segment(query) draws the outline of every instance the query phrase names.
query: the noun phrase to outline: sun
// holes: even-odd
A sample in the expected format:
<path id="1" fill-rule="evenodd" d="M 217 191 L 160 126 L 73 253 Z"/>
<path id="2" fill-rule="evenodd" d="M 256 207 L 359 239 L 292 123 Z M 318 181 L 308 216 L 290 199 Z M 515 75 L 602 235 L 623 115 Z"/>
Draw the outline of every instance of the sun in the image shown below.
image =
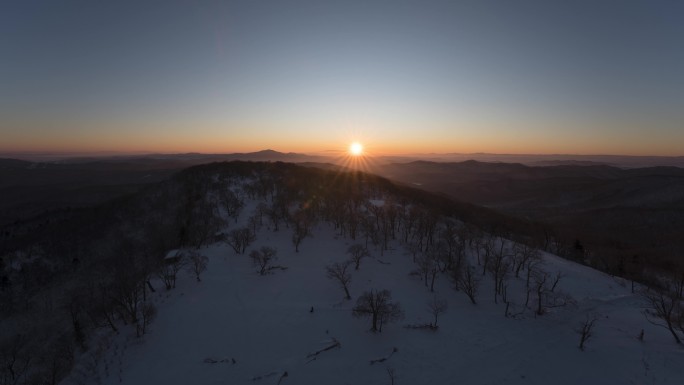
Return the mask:
<path id="1" fill-rule="evenodd" d="M 363 145 L 358 142 L 354 142 L 350 144 L 348 152 L 353 156 L 359 156 L 363 154 Z"/>

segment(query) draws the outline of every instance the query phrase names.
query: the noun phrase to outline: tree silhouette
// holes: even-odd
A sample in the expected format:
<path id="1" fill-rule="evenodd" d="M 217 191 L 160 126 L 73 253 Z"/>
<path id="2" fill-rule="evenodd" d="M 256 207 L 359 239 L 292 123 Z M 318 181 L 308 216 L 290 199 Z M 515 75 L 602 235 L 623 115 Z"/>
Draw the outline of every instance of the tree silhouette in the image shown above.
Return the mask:
<path id="1" fill-rule="evenodd" d="M 327 277 L 331 279 L 337 280 L 340 285 L 343 289 L 345 291 L 346 299 L 351 299 L 351 297 L 348 289 L 351 278 L 351 274 L 347 270 L 350 264 L 348 263 L 337 263 L 337 262 L 326 267 Z"/>
<path id="2" fill-rule="evenodd" d="M 356 306 L 352 310 L 352 314 L 356 317 L 371 318 L 372 322 L 371 330 L 375 332 L 382 332 L 382 327 L 384 323 L 394 322 L 403 318 L 403 312 L 398 302 L 391 302 L 391 292 L 388 290 L 382 290 L 376 291 L 364 292 L 357 300 Z"/>

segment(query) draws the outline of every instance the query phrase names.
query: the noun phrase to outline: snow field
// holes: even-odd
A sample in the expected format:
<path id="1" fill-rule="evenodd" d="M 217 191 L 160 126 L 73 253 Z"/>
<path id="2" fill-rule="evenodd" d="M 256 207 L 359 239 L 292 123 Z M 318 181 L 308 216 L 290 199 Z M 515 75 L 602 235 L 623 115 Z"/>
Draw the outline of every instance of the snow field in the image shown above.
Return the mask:
<path id="1" fill-rule="evenodd" d="M 416 268 L 409 253 L 396 241 L 381 258 L 379 249 L 368 246 L 373 257 L 362 260 L 359 272 L 352 269 L 351 300 L 344 300 L 344 291 L 324 274 L 326 265 L 348 259 L 347 247 L 364 241 L 341 238 L 328 224 L 319 223 L 296 254 L 291 241 L 292 230 L 283 226 L 275 233 L 264 224 L 245 254 L 239 256 L 226 244 L 214 244 L 200 251 L 210 258 L 208 268 L 198 283 L 190 273 L 180 272 L 176 289 L 166 292 L 160 282 L 155 284 L 158 315 L 148 334 L 139 340 L 131 337 L 136 332 L 126 329 L 112 340 L 113 349 L 102 358 L 109 366 L 94 383 L 120 384 L 390 384 L 387 368 L 394 369 L 396 384 L 684 384 L 684 350 L 675 345 L 666 330 L 647 323 L 641 312 L 641 299 L 631 292 L 629 283 L 552 255 L 544 254 L 544 269 L 553 275 L 558 270 L 564 275 L 558 288 L 573 297 L 577 305 L 551 309 L 548 314 L 536 317 L 531 309 L 513 318 L 504 317 L 505 304 L 493 302 L 493 282 L 489 275 L 482 277 L 477 305 L 472 305 L 464 293 L 456 291 L 445 275 L 438 276 L 433 295 L 418 277 L 409 274 Z M 388 288 L 404 310 L 405 320 L 383 326 L 383 333 L 371 333 L 369 320 L 353 318 L 350 311 L 362 291 Z M 277 264 L 288 268 L 259 276 L 247 254 L 263 245 L 278 249 Z M 425 303 L 435 294 L 448 301 L 448 311 L 440 317 L 438 331 L 406 329 L 404 325 L 431 322 Z M 593 335 L 583 352 L 579 350 L 577 328 L 587 313 L 599 315 Z M 524 301 L 524 278 L 510 278 L 508 293 L 519 311 Z M 244 210 L 237 225 L 231 222 L 231 229 L 246 223 L 257 202 L 251 201 Z M 308 355 L 329 346 L 334 337 L 342 346 L 319 353 L 313 361 Z M 399 350 L 381 363 L 370 364 L 371 360 L 389 356 L 394 347 Z M 643 343 L 636 338 L 643 328 L 646 334 Z M 482 273 L 471 254 L 473 266 Z"/>

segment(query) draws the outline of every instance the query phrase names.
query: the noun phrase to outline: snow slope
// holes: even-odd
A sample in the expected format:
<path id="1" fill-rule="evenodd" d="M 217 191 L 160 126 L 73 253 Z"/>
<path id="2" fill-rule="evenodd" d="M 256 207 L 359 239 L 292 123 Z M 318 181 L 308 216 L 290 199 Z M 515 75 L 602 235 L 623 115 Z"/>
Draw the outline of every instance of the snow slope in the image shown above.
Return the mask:
<path id="1" fill-rule="evenodd" d="M 325 265 L 347 259 L 346 249 L 355 242 L 338 236 L 327 224 L 319 224 L 295 253 L 290 230 L 283 226 L 277 233 L 264 226 L 247 252 L 262 246 L 276 247 L 279 259 L 274 263 L 289 267 L 260 277 L 247 255 L 238 255 L 226 244 L 216 244 L 201 250 L 210 260 L 200 283 L 190 274 L 182 272 L 176 289 L 167 291 L 157 282 L 158 316 L 144 337 L 137 339 L 133 330 L 125 329 L 118 335 L 103 333 L 97 338 L 104 351 L 97 361 L 95 352 L 81 357 L 79 369 L 63 383 L 136 384 L 391 384 L 388 368 L 394 372 L 394 384 L 684 384 L 684 350 L 676 345 L 666 330 L 647 323 L 641 312 L 641 300 L 631 293 L 629 283 L 551 255 L 544 255 L 545 271 L 564 273 L 558 288 L 574 297 L 576 305 L 553 309 L 547 314 L 537 317 L 529 310 L 515 317 L 504 317 L 505 304 L 493 302 L 493 284 L 490 277 L 483 277 L 477 305 L 472 305 L 463 293 L 455 291 L 447 278 L 440 275 L 435 287 L 436 295 L 447 300 L 450 309 L 440 317 L 438 331 L 407 329 L 403 325 L 431 322 L 425 303 L 433 296 L 418 277 L 409 273 L 415 269 L 411 256 L 396 242 L 384 256 L 371 247 L 372 258 L 362 260 L 360 271 L 352 271 L 351 300 L 344 300 L 343 290 L 325 276 Z M 369 289 L 389 289 L 405 311 L 405 320 L 384 326 L 382 334 L 369 332 L 370 320 L 353 318 L 350 310 L 359 294 Z M 599 315 L 593 337 L 582 352 L 578 349 L 579 335 L 574 331 L 589 313 Z M 524 303 L 524 280 L 512 279 L 508 295 L 515 304 Z M 335 338 L 342 346 L 322 352 L 313 359 L 307 356 L 330 345 Z M 251 201 L 239 220 L 244 223 L 257 203 Z M 643 342 L 636 339 L 643 328 L 645 337 Z M 386 357 L 386 361 L 372 364 L 371 360 Z M 85 375 L 87 365 L 96 375 Z"/>

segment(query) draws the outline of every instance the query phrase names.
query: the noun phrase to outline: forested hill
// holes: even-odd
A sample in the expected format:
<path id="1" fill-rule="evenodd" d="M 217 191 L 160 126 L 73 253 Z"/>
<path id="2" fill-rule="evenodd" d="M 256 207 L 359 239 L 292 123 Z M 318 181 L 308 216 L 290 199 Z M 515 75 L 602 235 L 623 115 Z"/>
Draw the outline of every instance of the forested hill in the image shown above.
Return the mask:
<path id="1" fill-rule="evenodd" d="M 383 178 L 359 172 L 341 172 L 278 162 L 252 162 L 232 161 L 195 166 L 176 173 L 167 179 L 147 184 L 133 192 L 95 206 L 44 214 L 39 225 L 0 237 L 0 335 L 2 351 L 16 357 L 12 364 L 0 365 L 0 378 L 60 378 L 70 370 L 74 356 L 88 348 L 89 335 L 102 328 L 120 329 L 122 324 L 139 324 L 145 317 L 144 297 L 149 289 L 149 280 L 164 273 L 164 259 L 170 250 L 199 249 L 209 244 L 230 241 L 231 218 L 241 215 L 245 199 L 260 197 L 271 203 L 258 206 L 259 223 L 269 221 L 276 228 L 293 233 L 293 239 L 304 238 L 310 222 L 329 221 L 346 237 L 358 238 L 388 246 L 390 239 L 412 236 L 412 231 L 421 228 L 421 243 L 432 241 L 432 230 L 442 214 L 493 226 L 487 230 L 506 231 L 506 220 L 498 214 L 471 205 L 456 203 L 446 197 L 395 184 Z M 380 223 L 369 223 L 359 210 L 377 210 L 374 205 L 366 208 L 368 200 L 379 197 L 390 200 L 388 221 L 392 221 L 392 231 L 386 226 L 379 232 Z M 400 235 L 398 230 L 399 210 L 409 215 L 415 228 Z M 238 184 L 244 196 L 236 195 L 231 188 Z"/>
<path id="2" fill-rule="evenodd" d="M 96 336 L 119 335 L 141 338 L 148 332 L 164 294 L 173 290 L 182 270 L 188 270 L 199 280 L 212 254 L 211 265 L 221 258 L 208 251 L 229 249 L 239 256 L 249 255 L 256 263 L 265 260 L 260 273 L 287 266 L 268 265 L 269 247 L 250 251 L 250 245 L 265 243 L 257 235 L 278 238 L 277 249 L 297 254 L 319 232 L 330 236 L 317 239 L 319 251 L 341 239 L 373 252 L 379 265 L 394 264 L 382 259 L 385 254 L 401 258 L 383 282 L 406 282 L 407 269 L 412 266 L 428 288 L 455 286 L 476 300 L 478 279 L 474 274 L 476 266 L 482 276 L 489 275 L 494 306 L 504 302 L 506 318 L 514 294 L 506 288 L 509 282 L 519 288 L 513 308 L 520 314 L 543 315 L 548 308 L 571 303 L 554 291 L 564 272 L 553 275 L 535 264 L 545 235 L 535 224 L 512 219 L 477 206 L 455 202 L 444 196 L 393 183 L 386 179 L 360 172 L 347 172 L 283 163 L 226 162 L 187 168 L 160 182 L 151 183 L 136 192 L 96 206 L 83 208 L 51 219 L 42 226 L 2 241 L 0 274 L 0 377 L 6 383 L 55 383 L 68 374 L 76 361 L 79 370 L 98 376 L 107 367 L 97 366 L 107 349 Z M 531 287 L 536 287 L 536 297 L 531 297 Z M 555 258 L 551 266 L 563 266 Z M 322 268 L 306 266 L 302 259 L 302 269 Z"/>

